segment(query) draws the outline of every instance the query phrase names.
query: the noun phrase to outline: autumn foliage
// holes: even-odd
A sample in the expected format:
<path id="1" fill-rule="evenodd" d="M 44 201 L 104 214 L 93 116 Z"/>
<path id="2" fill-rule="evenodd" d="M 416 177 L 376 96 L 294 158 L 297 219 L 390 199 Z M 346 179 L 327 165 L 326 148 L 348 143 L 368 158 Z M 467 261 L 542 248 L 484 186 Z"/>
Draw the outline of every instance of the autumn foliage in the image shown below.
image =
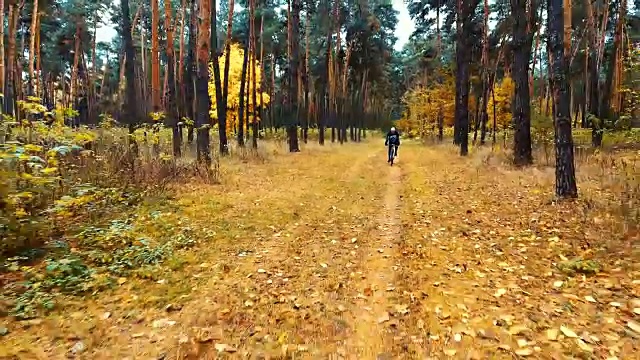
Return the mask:
<path id="1" fill-rule="evenodd" d="M 421 84 L 413 87 L 406 93 L 403 99 L 407 108 L 398 122 L 398 127 L 410 136 L 424 136 L 438 127 L 438 111 L 442 112 L 444 128 L 454 126 L 455 104 L 455 79 L 448 75 L 441 84 L 435 81 L 430 82 L 425 86 Z M 486 127 L 492 131 L 494 126 L 494 114 L 497 131 L 509 127 L 511 120 L 511 107 L 514 90 L 514 81 L 509 77 L 504 77 L 493 86 L 492 93 L 487 103 L 489 120 Z M 475 97 L 469 96 L 469 112 L 475 115 L 477 106 Z"/>
<path id="2" fill-rule="evenodd" d="M 232 44 L 231 49 L 229 71 L 229 84 L 227 104 L 227 130 L 231 131 L 238 125 L 239 111 L 239 97 L 241 85 L 244 50 L 237 44 Z M 256 59 L 256 81 L 258 97 L 258 101 L 262 97 L 264 105 L 269 104 L 270 98 L 268 93 L 260 88 L 262 73 L 260 64 Z M 211 99 L 211 105 L 210 116 L 217 123 L 217 109 L 215 93 L 215 84 L 212 76 L 209 83 L 209 95 Z M 260 103 L 254 105 L 251 97 L 245 94 L 244 101 L 249 103 L 249 123 L 253 123 L 256 117 L 260 122 L 259 112 L 254 110 L 259 107 Z M 245 88 L 246 93 L 251 95 L 254 90 L 252 81 Z M 224 68 L 226 54 L 219 58 L 220 69 Z M 210 63 L 210 72 L 212 73 L 213 65 Z M 255 54 L 250 54 L 250 56 L 255 56 Z"/>

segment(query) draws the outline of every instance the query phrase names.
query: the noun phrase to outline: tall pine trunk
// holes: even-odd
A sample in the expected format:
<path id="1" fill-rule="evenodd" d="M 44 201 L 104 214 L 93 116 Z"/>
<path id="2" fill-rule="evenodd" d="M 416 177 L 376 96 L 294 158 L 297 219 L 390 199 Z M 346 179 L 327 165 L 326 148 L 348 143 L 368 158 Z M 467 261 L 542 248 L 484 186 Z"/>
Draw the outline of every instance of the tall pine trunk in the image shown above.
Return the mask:
<path id="1" fill-rule="evenodd" d="M 159 9 L 158 0 L 151 0 L 152 20 L 152 32 L 151 62 L 152 82 L 151 86 L 152 96 L 152 108 L 155 113 L 160 110 L 161 95 L 159 49 Z"/>
<path id="2" fill-rule="evenodd" d="M 455 113 L 454 136 L 454 143 L 460 144 L 460 153 L 464 156 L 468 154 L 469 113 L 469 108 L 468 104 L 469 100 L 470 76 L 470 52 L 468 51 L 470 38 L 473 25 L 472 20 L 473 14 L 480 0 L 472 0 L 465 2 L 458 0 L 458 29 L 456 39 L 456 90 Z"/>
<path id="3" fill-rule="evenodd" d="M 215 100 L 218 120 L 219 146 L 219 150 L 221 154 L 227 152 L 226 133 L 226 110 L 225 112 L 226 105 L 223 101 L 223 99 L 219 61 L 220 56 L 218 44 L 217 21 L 216 0 L 211 0 L 211 31 L 210 35 L 211 47 L 211 60 L 213 67 Z"/>
<path id="4" fill-rule="evenodd" d="M 211 21 L 216 21 L 211 15 L 211 0 L 200 0 L 198 12 L 197 56 L 197 70 L 196 93 L 201 95 L 197 97 L 197 108 L 195 125 L 197 132 L 197 156 L 198 162 L 206 166 L 207 171 L 211 165 L 210 142 L 210 130 L 211 124 L 209 112 L 210 106 L 210 97 L 208 96 L 209 68 L 208 64 L 209 60 L 211 43 Z"/>
<path id="5" fill-rule="evenodd" d="M 247 69 L 249 53 L 249 46 L 248 39 L 244 50 L 243 59 L 240 88 L 239 97 L 238 125 L 237 140 L 239 146 L 244 148 L 244 125 L 245 103 L 245 85 L 249 86 L 248 85 L 246 80 L 247 78 Z"/>
<path id="6" fill-rule="evenodd" d="M 289 45 L 290 49 L 289 62 L 289 93 L 288 95 L 290 104 L 288 125 L 289 151 L 294 152 L 300 151 L 298 141 L 298 134 L 297 130 L 298 126 L 299 102 L 298 85 L 299 57 L 299 24 L 301 5 L 300 0 L 289 0 L 291 7 L 291 12 L 289 30 Z"/>
<path id="7" fill-rule="evenodd" d="M 250 0 L 250 26 L 251 48 L 251 74 L 252 86 L 253 88 L 251 92 L 252 100 L 252 146 L 255 150 L 257 147 L 258 131 L 259 131 L 257 111 L 257 100 L 256 61 L 256 45 L 255 16 L 255 0 Z"/>
<path id="8" fill-rule="evenodd" d="M 125 97 L 123 108 L 123 114 L 128 127 L 129 134 L 132 135 L 138 120 L 137 107 L 137 98 L 135 78 L 135 50 L 132 35 L 132 28 L 130 20 L 129 0 L 121 0 L 122 26 L 123 41 L 125 50 L 124 73 L 124 77 L 126 82 Z M 133 136 L 129 136 L 130 146 L 130 165 L 133 166 L 133 160 L 137 153 L 137 146 Z"/>
<path id="9" fill-rule="evenodd" d="M 189 33 L 187 57 L 184 82 L 185 84 L 185 111 L 188 117 L 194 124 L 188 124 L 187 143 L 191 145 L 194 139 L 194 126 L 196 118 L 195 89 L 197 74 L 197 60 L 196 56 L 197 30 L 197 0 L 190 0 L 190 10 Z"/>
<path id="10" fill-rule="evenodd" d="M 28 83 L 28 95 L 35 95 L 34 85 L 35 77 L 35 59 L 36 31 L 38 19 L 38 0 L 33 0 L 33 10 L 31 16 L 30 38 L 29 53 L 28 76 L 29 74 Z M 3 22 L 1 26 L 4 26 Z M 4 9 L 1 10 L 4 11 Z"/>
<path id="11" fill-rule="evenodd" d="M 577 197 L 577 187 L 576 183 L 570 110 L 570 96 L 568 86 L 568 64 L 564 49 L 563 30 L 564 21 L 563 12 L 563 0 L 548 0 L 549 38 L 551 54 L 553 61 L 553 87 L 555 91 L 555 111 L 556 117 L 555 122 L 556 188 L 556 196 L 563 198 Z"/>
<path id="12" fill-rule="evenodd" d="M 514 55 L 512 75 L 515 83 L 514 103 L 512 107 L 512 116 L 515 128 L 514 141 L 514 164 L 517 166 L 525 166 L 533 163 L 531 139 L 531 117 L 530 102 L 529 79 L 529 64 L 534 33 L 531 29 L 535 24 L 535 15 L 537 9 L 533 0 L 529 9 L 527 5 L 529 0 L 512 0 L 511 5 L 513 20 L 513 41 L 512 46 Z"/>
<path id="13" fill-rule="evenodd" d="M 181 135 L 178 115 L 176 105 L 175 97 L 176 97 L 174 73 L 174 50 L 172 16 L 171 0 L 164 0 L 165 14 L 165 26 L 167 33 L 166 55 L 167 57 L 167 76 L 166 101 L 166 115 L 168 122 L 172 127 L 172 137 L 173 153 L 174 157 L 181 157 Z"/>
<path id="14" fill-rule="evenodd" d="M 229 0 L 229 9 L 226 38 L 225 43 L 225 55 L 224 72 L 222 94 L 222 105 L 223 113 L 219 116 L 220 138 L 220 150 L 222 156 L 228 154 L 228 142 L 226 130 L 227 126 L 228 100 L 229 72 L 230 64 L 232 32 L 234 5 L 234 0 Z"/>
<path id="15" fill-rule="evenodd" d="M 4 24 L 5 15 L 4 11 L 5 5 L 5 0 L 0 0 L 0 9 L 3 9 L 0 12 L 0 24 L 3 24 L 0 27 L 0 91 L 6 95 L 5 82 L 5 44 L 4 39 L 5 35 Z M 5 99 L 2 97 L 0 97 L 0 117 L 4 111 L 4 105 Z"/>

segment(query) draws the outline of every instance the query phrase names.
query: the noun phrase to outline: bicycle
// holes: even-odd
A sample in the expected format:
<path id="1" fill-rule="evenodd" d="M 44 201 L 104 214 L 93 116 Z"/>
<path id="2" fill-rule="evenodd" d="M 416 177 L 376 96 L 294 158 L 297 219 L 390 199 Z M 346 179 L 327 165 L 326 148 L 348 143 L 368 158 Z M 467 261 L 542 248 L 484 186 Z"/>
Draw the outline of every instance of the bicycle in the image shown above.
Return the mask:
<path id="1" fill-rule="evenodd" d="M 390 164 L 390 166 L 394 166 L 393 165 L 394 160 L 397 155 L 397 145 L 389 145 L 388 148 L 388 161 Z"/>

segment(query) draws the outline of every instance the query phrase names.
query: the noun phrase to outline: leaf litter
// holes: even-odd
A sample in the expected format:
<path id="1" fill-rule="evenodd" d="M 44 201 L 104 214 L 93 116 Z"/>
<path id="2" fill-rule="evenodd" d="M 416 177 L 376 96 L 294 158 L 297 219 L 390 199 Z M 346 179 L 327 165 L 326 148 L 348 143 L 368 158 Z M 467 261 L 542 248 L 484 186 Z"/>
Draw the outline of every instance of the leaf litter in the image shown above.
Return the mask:
<path id="1" fill-rule="evenodd" d="M 151 356 L 215 357 L 222 356 L 329 358 L 349 355 L 343 344 L 352 339 L 363 316 L 380 328 L 381 343 L 390 358 L 462 357 L 473 358 L 549 357 L 558 358 L 588 354 L 605 358 L 628 358 L 639 351 L 637 340 L 640 335 L 640 273 L 632 265 L 629 248 L 601 240 L 625 238 L 604 222 L 589 221 L 595 216 L 581 203 L 550 203 L 548 194 L 538 189 L 552 189 L 551 181 L 532 170 L 515 171 L 508 168 L 476 171 L 472 158 L 464 160 L 442 148 L 408 148 L 402 165 L 399 208 L 400 224 L 379 226 L 379 219 L 388 179 L 370 176 L 381 171 L 378 159 L 348 147 L 322 155 L 322 166 L 317 166 L 312 155 L 300 153 L 310 161 L 291 161 L 278 157 L 264 167 L 240 167 L 220 189 L 195 187 L 178 196 L 180 220 L 197 229 L 210 229 L 217 234 L 215 240 L 190 251 L 182 268 L 159 275 L 160 282 L 123 277 L 113 296 L 68 308 L 85 316 L 71 319 L 63 314 L 22 328 L 9 324 L 0 356 L 24 351 L 34 357 L 39 348 L 50 358 L 64 357 L 75 345 L 82 342 L 82 354 L 94 359 Z M 391 247 L 381 246 L 372 236 L 395 226 L 403 230 Z M 597 188 L 582 180 L 581 191 L 585 197 L 599 195 Z M 368 256 L 378 256 L 389 268 L 369 268 Z M 371 280 L 381 271 L 391 274 L 393 281 L 376 282 Z M 55 347 L 61 336 L 69 339 L 66 346 Z M 299 186 L 288 186 L 293 175 Z"/>

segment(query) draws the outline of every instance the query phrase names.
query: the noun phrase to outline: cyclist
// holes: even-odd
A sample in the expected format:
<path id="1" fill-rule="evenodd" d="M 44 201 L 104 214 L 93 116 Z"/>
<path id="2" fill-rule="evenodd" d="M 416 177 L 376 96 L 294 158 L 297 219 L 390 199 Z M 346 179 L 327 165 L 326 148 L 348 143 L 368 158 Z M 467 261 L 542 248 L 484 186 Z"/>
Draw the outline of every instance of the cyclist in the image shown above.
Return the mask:
<path id="1" fill-rule="evenodd" d="M 388 162 L 392 162 L 393 158 L 397 156 L 398 148 L 400 144 L 400 135 L 396 129 L 395 127 L 391 127 L 390 131 L 387 133 L 385 142 L 385 146 L 389 146 L 389 155 Z M 393 154 L 392 152 L 393 149 Z"/>

